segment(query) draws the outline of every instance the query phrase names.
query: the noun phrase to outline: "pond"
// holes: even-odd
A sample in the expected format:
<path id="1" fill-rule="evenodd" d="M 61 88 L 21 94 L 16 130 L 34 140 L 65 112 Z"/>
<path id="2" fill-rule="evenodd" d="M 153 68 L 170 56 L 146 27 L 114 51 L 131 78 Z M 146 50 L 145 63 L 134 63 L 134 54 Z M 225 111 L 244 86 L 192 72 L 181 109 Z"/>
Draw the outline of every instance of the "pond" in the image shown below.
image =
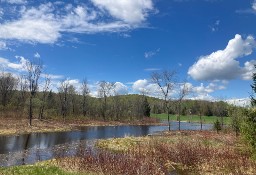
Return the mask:
<path id="1" fill-rule="evenodd" d="M 81 127 L 79 131 L 58 132 L 48 133 L 36 133 L 26 134 L 15 136 L 0 136 L 0 166 L 8 166 L 33 163 L 37 161 L 45 160 L 53 158 L 60 156 L 66 156 L 74 154 L 78 148 L 81 149 L 81 144 L 77 144 L 83 142 L 83 147 L 89 147 L 93 145 L 93 141 L 97 139 L 118 138 L 128 136 L 144 136 L 158 132 L 168 130 L 168 126 L 137 126 L 129 125 L 127 126 L 99 126 Z M 181 122 L 181 130 L 200 130 L 201 127 L 199 123 L 195 123 Z M 178 122 L 171 122 L 171 130 L 178 130 Z M 212 129 L 212 124 L 203 124 L 203 130 L 207 130 Z"/>

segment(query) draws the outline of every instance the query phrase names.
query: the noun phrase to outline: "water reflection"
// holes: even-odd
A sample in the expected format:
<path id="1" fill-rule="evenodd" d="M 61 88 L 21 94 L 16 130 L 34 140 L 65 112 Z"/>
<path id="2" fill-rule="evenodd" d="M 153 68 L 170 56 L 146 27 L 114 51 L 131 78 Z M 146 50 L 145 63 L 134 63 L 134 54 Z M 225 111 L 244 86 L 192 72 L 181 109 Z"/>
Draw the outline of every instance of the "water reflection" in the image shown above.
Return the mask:
<path id="1" fill-rule="evenodd" d="M 160 131 L 168 130 L 168 126 L 94 126 L 92 127 L 81 127 L 79 131 L 60 132 L 48 133 L 39 133 L 25 134 L 17 136 L 0 136 L 0 166 L 7 166 L 11 165 L 33 163 L 36 161 L 45 160 L 56 157 L 54 147 L 58 146 L 58 150 L 61 144 L 67 144 L 63 147 L 62 156 L 71 155 L 77 150 L 73 143 L 75 142 L 92 140 L 96 139 L 115 138 L 123 137 L 128 136 L 143 136 L 154 133 Z M 181 129 L 186 130 L 200 130 L 200 124 L 183 122 L 181 124 Z M 178 130 L 178 122 L 171 122 L 171 130 Z M 208 124 L 203 124 L 203 130 L 208 130 L 212 128 L 212 125 Z M 67 145 L 72 145 L 68 148 Z M 86 143 L 84 146 L 88 145 Z M 60 154 L 60 151 L 57 152 Z"/>

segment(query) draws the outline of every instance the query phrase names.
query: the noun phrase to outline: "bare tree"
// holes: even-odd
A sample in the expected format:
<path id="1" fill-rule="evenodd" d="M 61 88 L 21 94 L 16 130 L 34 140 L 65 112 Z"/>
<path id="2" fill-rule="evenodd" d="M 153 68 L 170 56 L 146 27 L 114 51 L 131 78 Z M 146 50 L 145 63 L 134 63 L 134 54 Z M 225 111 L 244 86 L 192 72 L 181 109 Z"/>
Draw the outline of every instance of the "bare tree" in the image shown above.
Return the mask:
<path id="1" fill-rule="evenodd" d="M 0 76 L 0 89 L 1 103 L 4 107 L 6 106 L 12 95 L 15 88 L 17 87 L 18 81 L 16 78 L 15 79 L 11 73 L 6 73 L 3 71 Z"/>
<path id="2" fill-rule="evenodd" d="M 72 107 L 72 114 L 75 115 L 75 110 L 76 112 L 75 108 L 76 104 L 76 93 L 77 95 L 76 89 L 73 85 L 69 85 L 68 90 L 68 94 Z"/>
<path id="3" fill-rule="evenodd" d="M 28 82 L 29 98 L 29 122 L 30 126 L 32 125 L 33 111 L 33 99 L 35 96 L 38 89 L 38 83 L 42 70 L 43 67 L 40 61 L 40 60 L 35 61 L 31 61 L 27 60 L 26 63 L 27 77 L 26 77 Z"/>
<path id="4" fill-rule="evenodd" d="M 82 100 L 82 106 L 83 116 L 86 116 L 87 112 L 87 99 L 89 95 L 90 91 L 88 85 L 88 83 L 86 79 L 84 79 L 82 83 L 82 85 L 81 90 L 83 99 Z"/>
<path id="5" fill-rule="evenodd" d="M 68 90 L 70 85 L 68 81 L 66 80 L 64 81 L 62 81 L 59 88 L 58 87 L 58 92 L 60 100 L 61 108 L 61 112 L 63 119 L 63 121 L 64 123 L 66 118 L 68 106 Z"/>
<path id="6" fill-rule="evenodd" d="M 183 83 L 179 83 L 178 86 L 177 102 L 178 108 L 178 115 L 179 127 L 179 131 L 181 128 L 180 129 L 181 120 L 181 109 L 182 101 L 186 95 L 187 96 L 190 93 L 188 84 L 185 82 Z"/>
<path id="7" fill-rule="evenodd" d="M 168 118 L 169 130 L 170 131 L 170 111 L 170 103 L 169 103 L 171 99 L 171 93 L 173 90 L 175 86 L 176 71 L 171 71 L 165 70 L 161 72 L 153 72 L 151 76 L 151 79 L 154 84 L 157 84 L 161 91 L 162 96 L 164 100 L 165 108 L 165 109 L 167 113 Z"/>
<path id="8" fill-rule="evenodd" d="M 41 104 L 39 112 L 39 118 L 41 121 L 44 117 L 44 111 L 47 98 L 49 91 L 49 89 L 51 81 L 50 77 L 47 75 L 45 77 L 45 81 L 44 86 L 42 92 L 43 93 L 41 101 L 42 101 Z"/>
<path id="9" fill-rule="evenodd" d="M 19 110 L 24 109 L 26 99 L 28 92 L 27 94 L 28 88 L 28 83 L 25 75 L 20 75 L 18 79 L 18 84 L 19 94 L 17 100 L 18 100 L 17 103 L 17 110 L 21 111 Z M 19 113 L 20 115 L 22 114 L 20 113 Z"/>
<path id="10" fill-rule="evenodd" d="M 106 118 L 107 106 L 107 97 L 111 95 L 111 91 L 112 91 L 114 87 L 114 83 L 106 82 L 107 81 L 102 81 L 99 83 L 98 96 L 100 97 L 101 101 L 101 114 L 105 122 Z"/>

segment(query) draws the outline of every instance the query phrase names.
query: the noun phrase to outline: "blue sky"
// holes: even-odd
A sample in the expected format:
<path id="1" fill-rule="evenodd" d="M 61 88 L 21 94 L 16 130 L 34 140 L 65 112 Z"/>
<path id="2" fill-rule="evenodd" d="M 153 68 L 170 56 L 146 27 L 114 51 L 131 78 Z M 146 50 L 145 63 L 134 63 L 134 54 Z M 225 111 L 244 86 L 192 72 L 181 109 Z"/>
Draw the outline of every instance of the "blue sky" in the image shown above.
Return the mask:
<path id="1" fill-rule="evenodd" d="M 36 1 L 26 0 L 0 0 L 0 67 L 5 71 L 13 72 L 17 75 L 25 73 L 23 66 L 26 60 L 40 58 L 44 65 L 44 72 L 52 77 L 52 88 L 56 89 L 60 81 L 67 80 L 78 88 L 78 92 L 81 81 L 86 78 L 91 88 L 91 94 L 97 96 L 97 83 L 102 80 L 110 82 L 116 82 L 116 89 L 120 94 L 129 93 L 138 93 L 142 90 L 146 90 L 149 94 L 158 90 L 150 81 L 151 71 L 172 70 L 177 70 L 180 83 L 185 79 L 192 94 L 187 98 L 206 99 L 210 100 L 217 99 L 243 99 L 249 97 L 252 71 L 254 72 L 256 42 L 255 38 L 256 32 L 256 1 L 250 0 L 112 0 L 88 0 L 52 1 L 40 0 Z"/>

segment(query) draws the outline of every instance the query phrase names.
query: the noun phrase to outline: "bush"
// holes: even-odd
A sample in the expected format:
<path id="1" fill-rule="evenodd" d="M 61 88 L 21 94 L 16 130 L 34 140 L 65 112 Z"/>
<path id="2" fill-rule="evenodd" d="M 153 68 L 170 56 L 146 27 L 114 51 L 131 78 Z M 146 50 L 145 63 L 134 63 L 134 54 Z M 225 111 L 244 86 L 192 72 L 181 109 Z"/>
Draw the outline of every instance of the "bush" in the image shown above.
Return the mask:
<path id="1" fill-rule="evenodd" d="M 248 143 L 251 146 L 252 150 L 256 156 L 256 109 L 252 109 L 247 111 L 246 110 L 245 116 L 245 120 L 242 125 L 241 130 L 242 134 L 244 138 Z"/>
<path id="2" fill-rule="evenodd" d="M 222 129 L 221 127 L 221 124 L 218 119 L 214 122 L 214 127 L 213 125 L 214 129 L 215 131 L 216 129 L 217 133 Z"/>

